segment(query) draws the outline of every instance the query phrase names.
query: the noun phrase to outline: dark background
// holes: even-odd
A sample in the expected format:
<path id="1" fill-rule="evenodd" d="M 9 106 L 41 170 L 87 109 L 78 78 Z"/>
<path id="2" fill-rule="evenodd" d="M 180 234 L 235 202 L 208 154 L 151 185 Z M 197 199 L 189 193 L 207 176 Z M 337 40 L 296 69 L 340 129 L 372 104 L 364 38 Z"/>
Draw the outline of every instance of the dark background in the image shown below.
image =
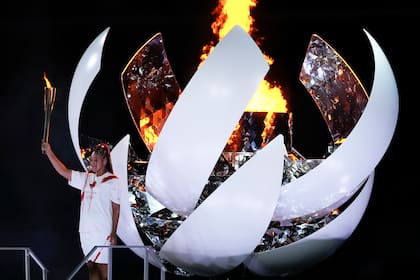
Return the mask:
<path id="1" fill-rule="evenodd" d="M 8 2 L 1 11 L 0 32 L 2 49 L 1 68 L 0 122 L 1 128 L 1 162 L 0 247 L 30 247 L 49 270 L 48 279 L 64 279 L 83 258 L 78 242 L 77 225 L 78 221 L 79 193 L 68 187 L 66 181 L 56 174 L 40 150 L 44 114 L 43 103 L 44 71 L 58 91 L 52 118 L 50 142 L 60 158 L 71 168 L 80 168 L 69 135 L 67 117 L 67 100 L 73 74 L 81 56 L 92 41 L 107 27 L 111 28 L 105 44 L 101 71 L 91 86 L 82 111 L 80 130 L 82 134 L 116 143 L 129 132 L 132 136 L 132 144 L 139 155 L 146 159 L 147 152 L 137 134 L 124 102 L 119 76 L 122 70 L 136 50 L 158 31 L 162 33 L 167 54 L 181 88 L 185 87 L 198 65 L 202 47 L 214 39 L 210 26 L 216 17 L 212 13 L 218 1 L 156 1 L 80 2 L 74 1 Z M 261 50 L 276 60 L 266 78 L 282 86 L 289 108 L 294 116 L 293 146 L 306 157 L 319 157 L 325 152 L 327 137 L 325 126 L 313 102 L 297 79 L 311 34 L 317 33 L 336 49 L 355 71 L 369 92 L 374 71 L 370 47 L 362 28 L 373 36 L 385 52 L 393 68 L 399 90 L 400 108 L 396 132 L 387 152 L 377 167 L 372 196 L 364 216 L 354 233 L 329 259 L 289 279 L 383 279 L 388 276 L 402 277 L 416 273 L 416 266 L 420 260 L 420 247 L 418 236 L 417 177 L 417 159 L 416 134 L 418 117 L 416 108 L 418 103 L 417 58 L 418 14 L 416 10 L 400 1 L 374 8 L 353 2 L 337 7 L 337 3 L 282 3 L 273 0 L 260 2 L 252 11 L 255 30 L 253 37 L 261 43 Z M 0 250 L 0 279 L 24 279 L 22 255 Z M 127 274 L 113 279 L 125 279 L 132 273 L 141 278 L 141 262 L 128 253 L 122 255 L 114 270 Z M 239 268 L 223 278 L 257 278 Z M 167 279 L 178 278 L 167 274 Z M 152 273 L 152 279 L 159 276 Z"/>

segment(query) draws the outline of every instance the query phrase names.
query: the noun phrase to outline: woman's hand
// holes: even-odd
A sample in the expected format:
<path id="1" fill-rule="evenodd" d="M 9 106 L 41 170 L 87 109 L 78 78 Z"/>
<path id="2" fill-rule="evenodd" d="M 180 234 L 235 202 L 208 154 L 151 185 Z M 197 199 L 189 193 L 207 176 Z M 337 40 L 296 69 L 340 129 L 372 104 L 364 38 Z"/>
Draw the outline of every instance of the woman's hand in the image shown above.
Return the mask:
<path id="1" fill-rule="evenodd" d="M 118 242 L 117 238 L 117 234 L 115 233 L 111 233 L 110 236 L 110 244 L 113 245 L 117 245 L 117 240 Z"/>

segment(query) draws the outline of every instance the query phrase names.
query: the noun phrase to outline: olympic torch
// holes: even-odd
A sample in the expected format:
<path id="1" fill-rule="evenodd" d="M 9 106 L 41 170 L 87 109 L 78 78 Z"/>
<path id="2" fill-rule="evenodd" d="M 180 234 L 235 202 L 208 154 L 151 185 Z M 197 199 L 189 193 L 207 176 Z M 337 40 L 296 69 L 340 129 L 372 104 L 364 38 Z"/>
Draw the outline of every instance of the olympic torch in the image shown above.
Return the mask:
<path id="1" fill-rule="evenodd" d="M 42 140 L 43 144 L 44 142 L 48 143 L 49 139 L 49 135 L 51 118 L 52 111 L 53 111 L 56 94 L 56 88 L 51 86 L 50 82 L 46 76 L 45 71 L 43 77 L 45 81 L 46 85 L 44 88 L 44 113 L 45 113 L 44 117 L 43 136 Z"/>

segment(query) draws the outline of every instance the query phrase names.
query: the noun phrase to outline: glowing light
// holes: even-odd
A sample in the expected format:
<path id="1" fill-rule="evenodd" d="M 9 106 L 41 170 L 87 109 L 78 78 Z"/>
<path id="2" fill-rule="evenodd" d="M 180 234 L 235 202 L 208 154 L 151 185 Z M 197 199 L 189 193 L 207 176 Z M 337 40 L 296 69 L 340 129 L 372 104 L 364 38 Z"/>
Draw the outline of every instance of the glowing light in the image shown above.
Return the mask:
<path id="1" fill-rule="evenodd" d="M 47 89 L 48 88 L 52 88 L 52 87 L 51 83 L 47 77 L 45 71 L 43 74 L 43 78 L 46 84 Z"/>
<path id="2" fill-rule="evenodd" d="M 247 112 L 283 112 L 283 113 L 287 112 L 287 104 L 286 100 L 282 98 L 282 92 L 280 87 L 272 85 L 265 79 L 260 85 L 255 95 L 253 96 L 246 109 Z"/>
<path id="3" fill-rule="evenodd" d="M 218 15 L 216 19 L 211 26 L 213 33 L 219 41 L 230 31 L 233 26 L 240 25 L 248 34 L 252 36 L 255 30 L 253 26 L 255 21 L 251 15 L 251 10 L 257 6 L 257 0 L 251 0 L 246 1 L 242 0 L 219 0 L 218 6 L 213 10 L 213 14 Z M 268 80 L 263 80 L 253 97 L 249 103 L 246 109 L 247 112 L 267 112 L 271 113 L 275 112 L 284 113 L 288 112 L 287 106 L 287 102 L 283 97 L 283 93 L 280 86 L 271 84 Z M 202 48 L 203 53 L 200 58 L 202 63 L 206 59 L 208 55 L 214 48 L 215 42 L 211 42 Z M 263 55 L 270 66 L 274 63 L 274 59 L 266 54 Z M 259 45 L 258 40 L 255 41 Z"/>

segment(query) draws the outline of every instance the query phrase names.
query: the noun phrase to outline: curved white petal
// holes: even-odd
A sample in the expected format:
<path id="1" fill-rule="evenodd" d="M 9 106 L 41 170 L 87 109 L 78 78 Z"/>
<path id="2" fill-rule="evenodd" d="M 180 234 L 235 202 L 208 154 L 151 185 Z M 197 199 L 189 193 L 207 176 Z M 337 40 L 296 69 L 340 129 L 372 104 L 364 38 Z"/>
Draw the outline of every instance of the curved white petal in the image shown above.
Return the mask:
<path id="1" fill-rule="evenodd" d="M 271 276 L 298 273 L 320 262 L 325 259 L 333 253 L 348 239 L 359 223 L 364 213 L 369 202 L 374 179 L 374 172 L 372 172 L 362 190 L 351 204 L 339 215 L 332 221 L 312 234 L 304 238 L 290 244 L 268 251 L 251 255 L 244 263 L 250 270 L 259 275 Z"/>
<path id="2" fill-rule="evenodd" d="M 103 46 L 107 35 L 109 31 L 108 27 L 94 40 L 86 50 L 78 64 L 73 77 L 69 95 L 68 106 L 69 128 L 75 151 L 78 156 L 83 168 L 86 168 L 80 153 L 79 136 L 79 124 L 81 108 L 88 90 L 93 80 L 96 76 L 100 69 Z M 127 166 L 129 139 L 129 135 L 126 135 L 115 147 L 112 151 L 112 161 L 115 174 L 119 177 L 122 184 L 121 189 L 121 210 L 118 230 L 118 234 L 122 241 L 127 245 L 143 246 L 143 244 L 134 223 L 129 202 L 127 188 Z M 152 254 L 149 254 L 149 261 L 157 266 L 161 266 L 160 260 Z M 132 250 L 140 256 L 144 257 L 144 250 L 133 248 Z"/>
<path id="3" fill-rule="evenodd" d="M 351 193 L 374 169 L 385 153 L 393 136 L 398 116 L 398 92 L 395 79 L 389 63 L 382 50 L 373 38 L 366 32 L 372 46 L 375 63 L 375 72 L 373 85 L 369 100 L 363 114 L 345 142 L 331 155 L 318 166 L 300 178 L 283 186 L 279 201 L 274 216 L 275 220 L 285 220 L 313 213 L 320 209 L 327 207 Z"/>
<path id="4" fill-rule="evenodd" d="M 239 26 L 235 26 L 216 46 L 204 63 L 199 68 L 177 101 L 162 130 L 150 158 L 146 174 L 146 188 L 153 196 L 169 209 L 178 214 L 187 215 L 191 213 L 229 137 L 244 111 L 249 101 L 268 70 L 268 64 L 258 47 L 249 35 Z"/>
<path id="5" fill-rule="evenodd" d="M 117 229 L 117 233 L 121 240 L 127 245 L 144 246 L 144 244 L 141 239 L 133 219 L 131 207 L 128 195 L 128 185 L 127 181 L 128 175 L 127 167 L 130 135 L 127 135 L 118 142 L 111 152 L 112 165 L 114 170 L 114 174 L 118 176 L 121 184 L 120 189 L 120 210 L 119 225 Z M 161 267 L 162 263 L 155 254 L 148 254 L 148 260 L 157 267 Z M 139 248 L 131 248 L 131 250 L 139 256 L 145 258 L 146 251 Z"/>
<path id="6" fill-rule="evenodd" d="M 280 134 L 264 148 L 260 150 L 211 194 L 180 226 L 165 243 L 160 252 L 160 256 L 174 264 L 196 275 L 208 276 L 220 274 L 229 271 L 244 261 L 259 243 L 271 220 L 281 187 L 279 183 L 282 179 L 284 159 L 286 152 L 283 142 L 283 138 Z"/>
<path id="7" fill-rule="evenodd" d="M 114 174 L 118 176 L 121 184 L 120 193 L 121 198 L 119 226 L 117 232 L 120 237 L 126 244 L 139 245 L 144 245 L 137 233 L 137 230 L 132 216 L 131 209 L 129 202 L 127 187 L 127 181 L 128 175 L 127 171 L 128 153 L 130 136 L 126 135 L 123 139 L 118 142 L 116 146 L 112 149 L 111 153 L 112 163 L 114 171 Z"/>
<path id="8" fill-rule="evenodd" d="M 100 34 L 96 38 L 85 51 L 76 68 L 72 81 L 69 94 L 68 103 L 68 113 L 70 133 L 74 149 L 83 168 L 86 168 L 80 152 L 79 137 L 79 126 L 80 114 L 83 103 L 88 90 L 93 80 L 96 76 L 100 69 L 101 65 L 102 52 L 104 43 L 110 28 L 108 27 Z"/>
<path id="9" fill-rule="evenodd" d="M 128 193 L 127 188 L 127 182 L 128 174 L 127 170 L 128 154 L 130 135 L 126 135 L 125 137 L 118 142 L 116 146 L 112 149 L 111 154 L 112 165 L 114 170 L 114 174 L 118 176 L 121 185 L 120 190 L 120 213 L 119 226 L 117 230 L 118 235 L 127 242 L 123 243 L 132 244 L 143 245 L 142 241 L 137 233 L 137 231 L 131 212 L 131 207 L 129 203 Z"/>

